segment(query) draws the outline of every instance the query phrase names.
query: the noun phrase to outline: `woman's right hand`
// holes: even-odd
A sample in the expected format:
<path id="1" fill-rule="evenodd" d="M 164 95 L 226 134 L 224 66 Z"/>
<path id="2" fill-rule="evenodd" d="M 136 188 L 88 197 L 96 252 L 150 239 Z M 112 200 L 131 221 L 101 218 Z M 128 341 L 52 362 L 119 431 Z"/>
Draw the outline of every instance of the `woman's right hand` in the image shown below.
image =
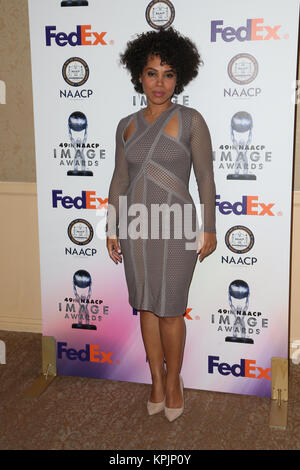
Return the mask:
<path id="1" fill-rule="evenodd" d="M 118 262 L 122 263 L 121 247 L 120 246 L 119 241 L 117 236 L 108 236 L 107 239 L 106 244 L 108 252 L 110 257 L 115 263 L 116 264 L 118 264 Z"/>

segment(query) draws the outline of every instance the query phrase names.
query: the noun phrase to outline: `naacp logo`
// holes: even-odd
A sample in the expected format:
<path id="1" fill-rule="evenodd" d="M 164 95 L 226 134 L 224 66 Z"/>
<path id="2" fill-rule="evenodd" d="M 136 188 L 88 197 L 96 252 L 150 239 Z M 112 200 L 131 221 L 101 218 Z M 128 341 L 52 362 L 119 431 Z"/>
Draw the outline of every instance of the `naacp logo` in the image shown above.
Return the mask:
<path id="1" fill-rule="evenodd" d="M 173 22 L 175 17 L 175 10 L 173 4 L 168 0 L 154 0 L 147 5 L 146 14 L 146 19 L 148 23 L 152 28 L 157 29 L 163 28 L 164 29 L 168 28 Z"/>
<path id="2" fill-rule="evenodd" d="M 89 74 L 89 68 L 86 62 L 82 59 L 78 57 L 72 57 L 67 60 L 64 64 L 62 68 L 62 74 L 65 81 L 71 86 L 77 87 L 82 85 L 88 80 Z"/>
<path id="3" fill-rule="evenodd" d="M 241 85 L 245 85 L 251 83 L 256 77 L 258 73 L 258 63 L 256 59 L 251 55 L 246 53 L 242 53 L 233 57 L 230 61 L 228 65 L 228 74 L 232 81 L 236 83 Z"/>
<path id="4" fill-rule="evenodd" d="M 254 236 L 251 230 L 245 226 L 237 225 L 239 226 L 234 226 L 230 228 L 227 232 L 225 236 L 225 242 L 227 246 L 231 251 L 235 253 L 242 254 L 246 253 L 251 250 L 254 244 Z"/>
<path id="5" fill-rule="evenodd" d="M 90 223 L 83 219 L 76 219 L 71 222 L 68 227 L 68 235 L 71 241 L 75 244 L 80 245 L 84 245 L 89 244 L 93 237 L 93 229 Z"/>

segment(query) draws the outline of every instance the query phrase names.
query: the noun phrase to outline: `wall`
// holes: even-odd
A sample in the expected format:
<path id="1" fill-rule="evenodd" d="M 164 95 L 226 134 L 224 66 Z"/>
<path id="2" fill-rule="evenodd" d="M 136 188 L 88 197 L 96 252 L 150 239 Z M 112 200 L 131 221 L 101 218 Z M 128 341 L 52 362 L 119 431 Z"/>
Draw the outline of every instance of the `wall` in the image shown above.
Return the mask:
<path id="1" fill-rule="evenodd" d="M 37 211 L 37 196 L 35 183 L 16 183 L 0 182 L 0 212 L 2 221 L 0 234 L 1 258 L 0 283 L 1 287 L 0 320 L 0 330 L 42 332 L 41 307 L 40 284 L 39 255 Z"/>
<path id="2" fill-rule="evenodd" d="M 6 104 L 0 104 L 0 124 L 1 134 L 0 157 L 0 181 L 21 181 L 32 182 L 36 181 L 35 170 L 35 154 L 31 72 L 29 30 L 27 0 L 0 0 L 0 80 L 4 81 L 6 86 Z"/>

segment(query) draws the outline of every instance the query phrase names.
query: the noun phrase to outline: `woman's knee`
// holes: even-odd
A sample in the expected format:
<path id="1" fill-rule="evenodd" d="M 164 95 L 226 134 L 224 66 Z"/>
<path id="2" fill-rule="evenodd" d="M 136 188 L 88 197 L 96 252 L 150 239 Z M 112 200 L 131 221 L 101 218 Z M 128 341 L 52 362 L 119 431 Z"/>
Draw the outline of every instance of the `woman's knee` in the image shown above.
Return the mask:
<path id="1" fill-rule="evenodd" d="M 183 322 L 183 316 L 178 316 L 174 317 L 161 317 L 160 320 L 163 324 L 173 325 L 176 324 Z"/>

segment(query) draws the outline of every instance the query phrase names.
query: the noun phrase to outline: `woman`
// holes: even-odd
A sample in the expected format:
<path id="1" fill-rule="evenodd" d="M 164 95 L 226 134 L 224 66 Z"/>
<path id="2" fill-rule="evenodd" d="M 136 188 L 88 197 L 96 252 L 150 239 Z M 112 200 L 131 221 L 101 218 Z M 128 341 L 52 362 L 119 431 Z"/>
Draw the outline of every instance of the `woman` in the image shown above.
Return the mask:
<path id="1" fill-rule="evenodd" d="M 152 31 L 138 35 L 136 39 L 127 43 L 127 48 L 121 56 L 121 62 L 130 71 L 135 90 L 146 95 L 148 106 L 120 120 L 116 133 L 116 146 L 115 167 L 109 190 L 107 221 L 107 247 L 109 255 L 116 264 L 121 263 L 124 255 L 124 265 L 130 305 L 139 311 L 142 336 L 149 364 L 152 380 L 151 393 L 147 403 L 148 414 L 152 415 L 164 409 L 167 420 L 172 421 L 181 415 L 184 407 L 183 382 L 180 373 L 183 356 L 185 337 L 185 325 L 184 316 L 187 304 L 188 293 L 198 255 L 200 262 L 216 248 L 215 211 L 215 187 L 213 172 L 211 139 L 205 120 L 197 110 L 172 102 L 172 97 L 181 93 L 186 85 L 197 75 L 200 57 L 194 43 L 170 27 L 166 30 Z M 193 165 L 202 206 L 203 229 L 195 240 L 194 249 L 187 248 L 190 238 L 185 233 L 183 223 L 187 221 L 194 227 L 197 223 L 196 208 L 188 189 L 191 165 Z M 143 205 L 148 211 L 143 213 L 142 222 L 143 229 L 140 237 L 134 236 L 132 229 L 137 227 L 131 212 L 126 213 L 126 235 L 120 237 L 119 230 L 122 224 L 124 211 L 119 209 L 119 196 L 125 196 L 128 208 L 135 204 Z M 150 236 L 159 223 L 159 214 L 150 211 L 151 207 L 164 205 L 168 208 L 175 205 L 184 211 L 186 204 L 191 208 L 190 217 L 175 217 L 173 224 L 166 237 L 164 231 L 168 221 L 165 215 L 154 237 Z M 181 237 L 176 236 L 175 229 L 181 229 Z M 145 237 L 145 226 L 148 230 Z"/>

